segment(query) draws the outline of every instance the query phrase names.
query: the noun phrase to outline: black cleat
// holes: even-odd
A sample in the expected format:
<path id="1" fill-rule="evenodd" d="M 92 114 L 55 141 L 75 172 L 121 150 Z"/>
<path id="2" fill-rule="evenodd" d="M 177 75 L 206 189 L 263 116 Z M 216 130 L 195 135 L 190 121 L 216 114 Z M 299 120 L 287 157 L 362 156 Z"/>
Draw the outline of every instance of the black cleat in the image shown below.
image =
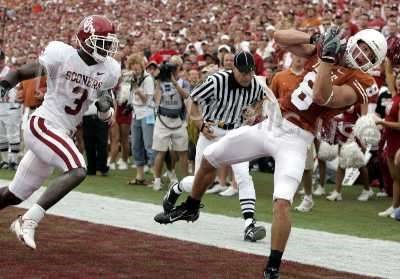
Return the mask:
<path id="1" fill-rule="evenodd" d="M 14 162 L 10 162 L 8 165 L 8 169 L 15 171 L 17 170 L 18 166 L 18 164 Z"/>
<path id="2" fill-rule="evenodd" d="M 255 242 L 264 238 L 265 238 L 266 234 L 266 230 L 265 227 L 261 226 L 255 226 L 256 222 L 254 219 L 253 222 L 245 229 L 244 234 L 244 240 L 247 241 L 251 242 Z"/>
<path id="3" fill-rule="evenodd" d="M 262 278 L 267 279 L 279 279 L 280 277 L 279 270 L 272 268 L 268 268 L 270 269 L 265 270 L 263 274 L 265 276 Z"/>
<path id="4" fill-rule="evenodd" d="M 179 182 L 175 182 L 171 184 L 165 196 L 164 195 L 162 206 L 163 204 L 164 213 L 169 213 L 174 207 L 176 203 L 176 202 L 180 195 L 176 194 L 173 189 L 173 187 L 177 184 L 179 184 Z"/>
<path id="5" fill-rule="evenodd" d="M 154 218 L 155 221 L 161 224 L 166 224 L 173 223 L 177 221 L 182 220 L 189 222 L 193 222 L 197 220 L 199 217 L 199 209 L 191 210 L 190 210 L 186 207 L 186 203 L 182 203 L 182 204 L 174 208 L 169 212 L 167 213 L 163 212 L 156 215 Z M 200 208 L 203 207 L 201 204 Z"/>

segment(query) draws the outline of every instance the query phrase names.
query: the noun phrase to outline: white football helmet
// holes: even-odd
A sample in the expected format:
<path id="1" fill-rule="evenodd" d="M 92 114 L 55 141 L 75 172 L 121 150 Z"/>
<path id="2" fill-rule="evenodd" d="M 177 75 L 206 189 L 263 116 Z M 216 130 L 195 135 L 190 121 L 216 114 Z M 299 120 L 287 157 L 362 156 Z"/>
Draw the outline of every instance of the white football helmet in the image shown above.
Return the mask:
<path id="1" fill-rule="evenodd" d="M 385 38 L 382 33 L 376 30 L 372 29 L 364 29 L 351 36 L 348 40 L 344 57 L 346 65 L 352 68 L 367 72 L 371 69 L 381 64 L 386 55 L 387 49 L 387 43 Z M 358 45 L 359 40 L 366 43 L 375 55 L 375 59 L 372 62 L 365 53 L 361 49 Z M 358 65 L 357 59 L 360 55 L 364 56 L 368 62 L 362 65 Z"/>

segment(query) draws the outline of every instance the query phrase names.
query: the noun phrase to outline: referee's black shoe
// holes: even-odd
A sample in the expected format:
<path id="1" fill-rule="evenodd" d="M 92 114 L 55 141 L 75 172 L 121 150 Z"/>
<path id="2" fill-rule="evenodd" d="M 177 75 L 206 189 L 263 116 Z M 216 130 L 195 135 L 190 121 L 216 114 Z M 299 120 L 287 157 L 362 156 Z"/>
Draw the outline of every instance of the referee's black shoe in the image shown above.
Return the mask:
<path id="1" fill-rule="evenodd" d="M 168 213 L 164 212 L 157 214 L 154 218 L 155 221 L 161 224 L 166 224 L 173 223 L 177 221 L 181 220 L 189 222 L 195 222 L 199 217 L 199 208 L 195 209 L 190 209 L 187 207 L 187 203 L 183 202 L 182 204 L 174 208 L 169 212 Z M 200 208 L 204 206 L 200 205 Z"/>

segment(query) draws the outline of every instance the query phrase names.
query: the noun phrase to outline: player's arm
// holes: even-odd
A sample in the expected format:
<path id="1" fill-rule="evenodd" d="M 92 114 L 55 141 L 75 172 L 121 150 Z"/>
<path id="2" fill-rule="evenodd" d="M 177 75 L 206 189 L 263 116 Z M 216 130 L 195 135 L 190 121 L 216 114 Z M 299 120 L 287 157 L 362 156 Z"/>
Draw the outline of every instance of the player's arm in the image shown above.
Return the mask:
<path id="1" fill-rule="evenodd" d="M 328 63 L 321 61 L 319 66 L 317 75 L 313 89 L 313 98 L 315 103 L 322 106 L 326 106 L 332 108 L 339 108 L 349 106 L 357 102 L 358 97 L 356 93 L 353 88 L 347 85 L 333 86 L 331 79 L 331 72 L 333 67 L 333 63 Z"/>
<path id="2" fill-rule="evenodd" d="M 292 29 L 288 30 L 279 30 L 274 33 L 275 42 L 288 51 L 289 51 L 300 57 L 309 57 L 316 53 L 316 48 L 314 44 L 316 39 L 307 33 Z"/>
<path id="3" fill-rule="evenodd" d="M 46 71 L 44 67 L 38 62 L 34 63 L 28 64 L 22 66 L 18 68 L 14 71 L 10 71 L 0 82 L 0 87 L 1 99 L 2 99 L 6 96 L 8 91 L 22 81 L 25 80 L 31 79 L 39 76 L 43 76 L 46 75 Z"/>

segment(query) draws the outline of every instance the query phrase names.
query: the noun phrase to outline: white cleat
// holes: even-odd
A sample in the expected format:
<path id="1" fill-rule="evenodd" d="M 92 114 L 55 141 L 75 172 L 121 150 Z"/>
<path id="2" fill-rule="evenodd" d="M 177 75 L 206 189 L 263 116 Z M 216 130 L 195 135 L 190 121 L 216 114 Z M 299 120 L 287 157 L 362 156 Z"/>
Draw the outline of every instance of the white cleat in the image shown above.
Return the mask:
<path id="1" fill-rule="evenodd" d="M 28 220 L 23 220 L 21 215 L 10 225 L 10 230 L 15 233 L 18 239 L 26 246 L 31 249 L 35 250 L 36 248 L 36 244 L 34 239 L 35 231 L 35 230 L 38 225 L 38 223 L 32 220 L 26 219 Z"/>
<path id="2" fill-rule="evenodd" d="M 369 200 L 369 198 L 370 198 L 374 196 L 374 193 L 372 189 L 368 190 L 363 189 L 361 193 L 358 197 L 358 201 L 362 201 L 365 202 Z"/>
<path id="3" fill-rule="evenodd" d="M 312 209 L 314 204 L 312 198 L 310 198 L 306 196 L 305 195 L 302 201 L 299 206 L 295 207 L 295 210 L 301 212 L 310 212 Z"/>
<path id="4" fill-rule="evenodd" d="M 342 197 L 341 193 L 340 193 L 335 190 L 334 191 L 330 193 L 330 195 L 326 197 L 327 200 L 334 201 L 342 201 Z"/>
<path id="5" fill-rule="evenodd" d="M 325 190 L 324 186 L 323 188 L 320 184 L 318 184 L 316 189 L 314 190 L 313 195 L 317 196 L 321 196 L 326 194 Z"/>
<path id="6" fill-rule="evenodd" d="M 234 195 L 238 194 L 238 189 L 235 189 L 233 186 L 229 186 L 226 190 L 219 193 L 220 196 L 228 197 L 232 196 L 236 196 Z"/>
<path id="7" fill-rule="evenodd" d="M 395 209 L 392 207 L 394 206 L 392 206 L 388 208 L 384 211 L 378 213 L 378 216 L 383 217 L 390 217 L 393 213 L 394 215 Z"/>

